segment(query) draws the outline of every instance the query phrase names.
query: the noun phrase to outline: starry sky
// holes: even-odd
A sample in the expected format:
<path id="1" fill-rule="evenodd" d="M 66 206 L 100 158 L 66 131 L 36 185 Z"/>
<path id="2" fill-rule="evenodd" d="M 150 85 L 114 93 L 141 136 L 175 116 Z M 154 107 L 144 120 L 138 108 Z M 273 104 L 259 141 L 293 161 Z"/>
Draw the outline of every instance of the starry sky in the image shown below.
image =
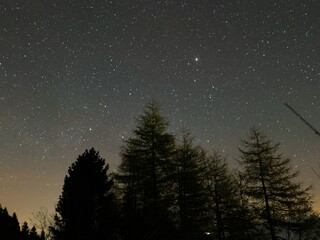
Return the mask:
<path id="1" fill-rule="evenodd" d="M 95 147 L 114 170 L 120 162 L 119 149 L 125 139 L 129 137 L 136 124 L 135 120 L 150 100 L 154 99 L 160 102 L 163 113 L 171 123 L 169 131 L 176 133 L 181 126 L 186 126 L 195 138 L 195 142 L 209 150 L 215 148 L 227 156 L 230 166 L 234 166 L 235 159 L 239 158 L 238 148 L 241 139 L 247 138 L 250 127 L 257 126 L 276 142 L 281 142 L 281 150 L 285 156 L 292 158 L 293 168 L 300 170 L 300 178 L 306 185 L 313 184 L 314 203 L 320 210 L 320 180 L 311 169 L 320 170 L 320 138 L 289 110 L 284 106 L 284 102 L 288 103 L 316 128 L 320 130 L 320 1 L 314 0 L 112 0 L 1 0 L 0 7 L 0 203 L 12 212 L 16 211 L 20 221 L 28 220 L 41 207 L 46 207 L 52 212 L 61 192 L 64 178 L 71 163 L 87 148 Z"/>

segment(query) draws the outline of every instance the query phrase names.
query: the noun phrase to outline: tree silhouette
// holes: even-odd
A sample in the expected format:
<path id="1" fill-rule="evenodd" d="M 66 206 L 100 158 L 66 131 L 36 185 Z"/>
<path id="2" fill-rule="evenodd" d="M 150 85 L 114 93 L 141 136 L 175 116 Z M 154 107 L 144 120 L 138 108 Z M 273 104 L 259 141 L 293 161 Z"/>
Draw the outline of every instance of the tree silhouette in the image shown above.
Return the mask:
<path id="1" fill-rule="evenodd" d="M 47 208 L 41 207 L 36 213 L 32 213 L 32 219 L 30 219 L 31 222 L 35 227 L 43 232 L 44 237 L 46 238 L 50 238 L 50 231 L 49 227 L 53 225 L 54 221 L 54 215 L 49 213 Z"/>
<path id="2" fill-rule="evenodd" d="M 207 205 L 206 204 L 208 223 L 206 226 L 208 232 L 212 233 L 214 239 L 238 239 L 237 225 L 239 225 L 241 220 L 239 216 L 239 199 L 235 196 L 237 196 L 236 182 L 235 179 L 229 170 L 225 159 L 219 152 L 214 150 L 212 154 L 207 154 L 203 159 L 203 185 L 206 189 Z"/>
<path id="3" fill-rule="evenodd" d="M 10 216 L 6 208 L 2 208 L 1 204 L 0 207 L 0 239 L 4 239 L 19 240 L 20 238 L 20 228 L 19 223 L 17 217 L 15 213 L 14 212 L 12 216 Z"/>
<path id="4" fill-rule="evenodd" d="M 34 227 L 30 230 L 27 223 L 25 221 L 23 224 L 20 231 L 20 229 L 19 222 L 16 214 L 14 213 L 10 216 L 6 208 L 2 208 L 1 204 L 0 207 L 0 239 L 21 240 L 44 240 L 44 238 L 42 238 L 38 235 L 35 227 Z"/>
<path id="5" fill-rule="evenodd" d="M 24 222 L 21 228 L 21 235 L 22 239 L 28 239 L 29 237 L 30 230 L 28 225 L 27 222 Z"/>
<path id="6" fill-rule="evenodd" d="M 260 221 L 256 217 L 253 211 L 251 211 L 250 198 L 246 194 L 246 189 L 247 189 L 245 184 L 244 177 L 241 172 L 236 171 L 232 174 L 235 180 L 235 186 L 236 190 L 233 192 L 233 196 L 237 201 L 237 206 L 229 217 L 230 217 L 229 221 L 229 225 L 231 229 L 230 239 L 245 240 L 261 240 L 265 239 L 265 229 L 260 226 Z"/>
<path id="7" fill-rule="evenodd" d="M 246 193 L 250 199 L 251 206 L 261 223 L 264 224 L 272 240 L 276 240 L 278 234 L 285 229 L 294 231 L 298 228 L 301 221 L 311 210 L 311 204 L 310 197 L 308 193 L 309 188 L 303 189 L 301 184 L 294 182 L 297 172 L 293 172 L 290 166 L 290 159 L 284 158 L 278 152 L 279 144 L 272 144 L 271 140 L 266 137 L 262 132 L 256 129 L 251 129 L 250 135 L 248 140 L 243 141 L 244 147 L 240 148 L 241 156 L 241 162 L 243 166 L 246 188 Z"/>
<path id="8" fill-rule="evenodd" d="M 54 235 L 54 239 L 61 240 L 73 239 L 76 240 L 86 240 L 101 239 L 104 233 L 99 231 L 102 229 L 100 219 L 104 209 L 108 207 L 108 202 L 110 195 L 111 188 L 113 183 L 107 176 L 108 165 L 105 165 L 105 160 L 98 155 L 100 154 L 93 149 L 87 150 L 81 155 L 77 159 L 71 166 L 68 171 L 68 174 L 65 178 L 63 190 L 56 208 L 55 225 L 52 229 Z M 109 226 L 103 226 L 104 231 Z"/>
<path id="9" fill-rule="evenodd" d="M 24 222 L 21 229 L 20 235 L 20 239 L 23 240 L 45 240 L 45 237 L 43 236 L 39 236 L 37 233 L 37 231 L 34 225 L 30 230 L 27 222 Z"/>
<path id="10" fill-rule="evenodd" d="M 176 179 L 177 185 L 176 189 L 177 201 L 177 213 L 179 232 L 181 239 L 198 239 L 203 233 L 202 225 L 206 219 L 204 217 L 206 197 L 204 194 L 204 189 L 201 180 L 202 173 L 201 164 L 204 154 L 202 149 L 198 146 L 194 146 L 192 137 L 190 137 L 190 133 L 183 129 L 181 143 L 177 146 L 176 155 Z"/>
<path id="11" fill-rule="evenodd" d="M 40 236 L 38 236 L 36 228 L 33 226 L 30 230 L 29 234 L 29 238 L 27 239 L 32 240 L 40 240 L 41 239 Z"/>
<path id="12" fill-rule="evenodd" d="M 125 239 L 169 239 L 169 233 L 172 229 L 168 219 L 168 209 L 171 202 L 172 193 L 171 188 L 172 186 L 169 180 L 169 176 L 172 171 L 172 167 L 175 150 L 174 135 L 167 133 L 168 122 L 161 116 L 159 107 L 156 102 L 151 102 L 139 119 L 137 127 L 134 131 L 132 137 L 126 141 L 122 149 L 122 162 L 119 168 L 119 178 L 124 187 L 124 193 L 125 235 Z"/>

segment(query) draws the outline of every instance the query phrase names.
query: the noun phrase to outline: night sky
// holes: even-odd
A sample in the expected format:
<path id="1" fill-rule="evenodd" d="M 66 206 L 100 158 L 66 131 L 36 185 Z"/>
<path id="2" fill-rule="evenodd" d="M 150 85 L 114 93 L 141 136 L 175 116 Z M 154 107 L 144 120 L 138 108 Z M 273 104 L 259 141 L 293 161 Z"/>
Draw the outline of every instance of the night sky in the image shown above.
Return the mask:
<path id="1" fill-rule="evenodd" d="M 320 129 L 320 2 L 316 0 L 229 0 L 196 0 L 192 1 L 164 0 L 1 0 L 0 7 L 0 203 L 12 212 L 16 211 L 20 221 L 26 220 L 42 207 L 46 207 L 52 212 L 62 190 L 63 180 L 71 163 L 87 148 L 95 147 L 114 170 L 120 162 L 119 151 L 124 139 L 129 138 L 136 125 L 135 120 L 152 98 L 160 102 L 163 114 L 170 122 L 170 131 L 177 133 L 180 126 L 186 126 L 195 138 L 195 142 L 210 150 L 214 148 L 223 152 L 231 167 L 236 167 L 235 160 L 239 157 L 238 148 L 240 141 L 248 136 L 250 127 L 257 126 L 276 142 L 281 142 L 281 150 L 285 156 L 292 158 L 293 167 L 301 172 L 300 178 L 306 185 L 313 184 L 314 204 L 320 208 L 320 180 L 311 169 L 320 171 L 320 138 L 289 110 L 283 104 L 287 102 L 316 128 Z"/>

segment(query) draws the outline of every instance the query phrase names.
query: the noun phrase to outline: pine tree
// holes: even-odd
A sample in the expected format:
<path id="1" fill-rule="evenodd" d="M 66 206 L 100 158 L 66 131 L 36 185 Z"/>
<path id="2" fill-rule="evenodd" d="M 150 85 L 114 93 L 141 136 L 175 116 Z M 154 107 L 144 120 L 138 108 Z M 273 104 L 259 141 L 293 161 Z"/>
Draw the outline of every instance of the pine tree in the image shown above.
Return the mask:
<path id="1" fill-rule="evenodd" d="M 177 177 L 177 195 L 177 211 L 179 231 L 181 239 L 198 239 L 202 234 L 202 225 L 205 221 L 204 214 L 204 205 L 205 201 L 204 190 L 201 181 L 201 171 L 202 173 L 201 165 L 203 154 L 202 149 L 198 146 L 194 146 L 193 140 L 185 129 L 182 130 L 182 142 L 177 146 L 176 157 L 176 168 L 175 166 Z"/>
<path id="2" fill-rule="evenodd" d="M 19 239 L 20 235 L 20 227 L 19 223 L 18 218 L 15 212 L 12 215 L 10 222 L 11 234 L 11 238 L 9 239 L 16 240 L 14 239 Z"/>
<path id="3" fill-rule="evenodd" d="M 229 226 L 231 226 L 232 230 L 230 235 L 230 239 L 245 240 L 263 240 L 265 235 L 263 233 L 265 229 L 260 227 L 259 222 L 250 207 L 250 200 L 246 194 L 246 188 L 245 184 L 244 177 L 241 172 L 235 171 L 233 175 L 235 179 L 235 186 L 236 190 L 233 194 L 237 202 L 237 207 L 233 210 L 235 210 L 231 216 L 231 220 Z"/>
<path id="4" fill-rule="evenodd" d="M 225 159 L 216 151 L 209 155 L 206 155 L 203 159 L 203 185 L 206 189 L 207 203 L 206 208 L 207 206 L 208 219 L 207 232 L 212 234 L 214 239 L 238 239 L 234 236 L 237 234 L 236 230 L 235 220 L 238 214 L 239 205 L 235 185 L 235 180 L 229 170 Z"/>
<path id="5" fill-rule="evenodd" d="M 167 133 L 168 122 L 161 116 L 159 107 L 157 103 L 151 102 L 139 119 L 136 130 L 134 130 L 133 135 L 130 139 L 126 140 L 121 152 L 122 160 L 119 170 L 119 178 L 124 187 L 124 204 L 126 224 L 125 229 L 127 239 L 161 239 L 170 237 L 166 234 L 170 231 L 170 224 L 167 217 L 169 206 L 171 203 L 170 198 L 172 185 L 169 180 L 172 168 L 175 151 L 174 135 Z"/>
<path id="6" fill-rule="evenodd" d="M 21 229 L 21 235 L 22 239 L 28 239 L 29 237 L 30 230 L 28 225 L 27 222 L 24 222 Z"/>
<path id="7" fill-rule="evenodd" d="M 38 236 L 36 228 L 33 226 L 30 230 L 29 235 L 29 239 L 32 240 L 40 240 L 40 236 Z"/>
<path id="8" fill-rule="evenodd" d="M 20 240 L 20 228 L 17 216 L 14 212 L 11 217 L 6 208 L 2 208 L 1 204 L 0 206 L 0 239 Z"/>
<path id="9" fill-rule="evenodd" d="M 52 239 L 50 237 L 50 235 L 46 234 L 44 230 L 41 230 L 40 236 L 40 240 Z M 47 235 L 47 239 L 46 237 Z"/>
<path id="10" fill-rule="evenodd" d="M 110 193 L 113 182 L 107 176 L 108 165 L 105 165 L 105 160 L 98 155 L 100 154 L 93 149 L 87 150 L 81 155 L 77 159 L 71 166 L 68 171 L 68 174 L 65 178 L 63 190 L 56 208 L 55 225 L 52 229 L 54 235 L 54 239 L 59 240 L 65 240 L 69 239 L 80 240 L 87 240 L 100 239 L 103 237 L 99 231 L 102 228 L 98 219 L 101 219 L 100 213 L 104 212 L 103 210 L 106 206 L 107 199 Z M 103 226 L 106 228 L 109 226 Z"/>
<path id="11" fill-rule="evenodd" d="M 256 129 L 252 129 L 248 140 L 243 141 L 244 147 L 240 148 L 241 156 L 241 162 L 244 170 L 243 174 L 246 184 L 246 193 L 250 200 L 251 205 L 261 223 L 264 224 L 272 240 L 276 240 L 279 232 L 286 230 L 294 230 L 299 227 L 301 217 L 307 215 L 311 209 L 310 197 L 308 193 L 309 188 L 303 189 L 301 184 L 294 182 L 298 172 L 292 171 L 289 158 L 283 158 L 282 154 L 278 154 L 279 144 L 272 144 L 271 140 L 266 137 L 262 132 Z"/>

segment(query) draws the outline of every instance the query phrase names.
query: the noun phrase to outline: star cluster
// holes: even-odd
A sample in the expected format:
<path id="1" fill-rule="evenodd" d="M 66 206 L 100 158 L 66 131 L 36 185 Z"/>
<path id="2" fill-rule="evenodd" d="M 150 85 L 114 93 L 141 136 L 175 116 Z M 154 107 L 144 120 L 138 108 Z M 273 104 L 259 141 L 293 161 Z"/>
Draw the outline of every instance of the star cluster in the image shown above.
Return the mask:
<path id="1" fill-rule="evenodd" d="M 245 138 L 250 127 L 257 126 L 276 141 L 280 141 L 285 155 L 292 158 L 294 166 L 300 170 L 302 182 L 315 185 L 313 193 L 317 196 L 320 192 L 316 185 L 320 181 L 311 169 L 318 169 L 320 139 L 282 104 L 288 102 L 319 130 L 320 108 L 320 28 L 319 1 L 311 0 L 262 1 L 258 0 L 230 1 L 222 0 L 212 1 L 134 0 L 130 1 L 76 0 L 6 0 L 0 2 L 0 108 L 0 202 L 25 219 L 42 206 L 52 209 L 59 195 L 68 166 L 87 148 L 95 146 L 114 170 L 120 162 L 119 149 L 124 138 L 129 137 L 135 125 L 135 119 L 151 99 L 159 100 L 171 125 L 170 130 L 176 132 L 182 126 L 189 128 L 198 143 L 209 149 L 215 148 L 224 152 L 232 165 L 238 156 L 237 150 L 241 138 Z"/>

